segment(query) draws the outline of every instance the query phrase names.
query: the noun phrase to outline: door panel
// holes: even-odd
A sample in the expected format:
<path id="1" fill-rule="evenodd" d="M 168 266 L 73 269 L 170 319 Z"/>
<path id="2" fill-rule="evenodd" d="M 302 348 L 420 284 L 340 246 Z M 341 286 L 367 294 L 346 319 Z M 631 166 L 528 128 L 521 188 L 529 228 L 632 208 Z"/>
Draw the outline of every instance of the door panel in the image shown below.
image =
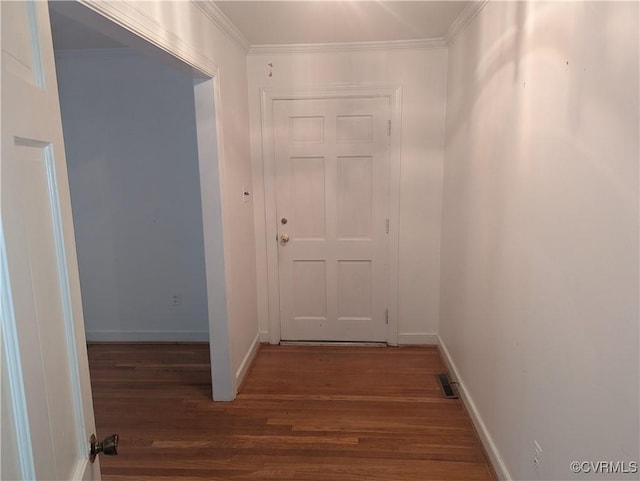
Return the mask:
<path id="1" fill-rule="evenodd" d="M 339 239 L 370 239 L 372 234 L 373 194 L 373 156 L 364 157 L 338 157 L 338 189 L 337 193 L 338 199 L 338 224 L 337 235 Z"/>
<path id="2" fill-rule="evenodd" d="M 325 201 L 325 159 L 321 157 L 292 157 L 290 161 L 290 170 L 292 174 L 293 190 L 293 205 L 295 222 L 290 225 L 294 228 L 294 238 L 299 239 L 326 239 L 326 227 L 325 220 L 326 216 Z"/>
<path id="3" fill-rule="evenodd" d="M 281 337 L 285 340 L 381 341 L 387 340 L 386 309 L 388 270 L 388 235 L 386 231 L 389 199 L 389 156 L 387 126 L 389 115 L 389 101 L 383 98 L 358 99 L 274 100 L 274 119 L 278 230 L 280 236 L 287 235 L 290 239 L 284 243 L 280 237 L 278 252 L 281 318 Z"/>
<path id="4" fill-rule="evenodd" d="M 294 260 L 293 265 L 294 293 L 293 297 L 294 305 L 294 316 L 296 319 L 317 320 L 319 321 L 327 318 L 326 267 L 326 262 L 322 260 Z"/>
<path id="5" fill-rule="evenodd" d="M 16 333 L 18 348 L 11 350 L 17 354 L 3 359 L 23 388 L 24 396 L 13 396 L 14 401 L 24 405 L 25 413 L 15 406 L 11 414 L 16 420 L 15 426 L 27 426 L 29 433 L 18 433 L 20 439 L 30 439 L 33 461 L 22 465 L 33 464 L 36 479 L 58 480 L 99 479 L 99 466 L 88 462 L 88 436 L 94 429 L 94 423 L 74 241 L 53 54 L 47 6 L 46 2 L 23 1 L 19 2 L 1 2 L 2 16 L 2 154 L 0 191 L 2 222 L 8 277 L 3 289 L 12 303 L 13 311 L 11 318 L 3 316 L 3 329 Z"/>
<path id="6" fill-rule="evenodd" d="M 366 320 L 372 318 L 372 288 L 373 282 L 372 261 L 343 261 L 338 261 L 338 276 L 337 280 L 338 292 L 338 320 Z"/>

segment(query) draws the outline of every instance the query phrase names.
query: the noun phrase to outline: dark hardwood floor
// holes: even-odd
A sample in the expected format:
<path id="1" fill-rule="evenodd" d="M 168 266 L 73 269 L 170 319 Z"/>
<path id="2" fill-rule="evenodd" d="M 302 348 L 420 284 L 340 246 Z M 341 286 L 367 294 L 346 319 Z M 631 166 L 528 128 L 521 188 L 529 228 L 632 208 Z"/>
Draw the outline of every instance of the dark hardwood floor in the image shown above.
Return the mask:
<path id="1" fill-rule="evenodd" d="M 445 371 L 436 348 L 407 348 L 262 346 L 236 400 L 230 403 L 213 403 L 210 399 L 211 387 L 207 344 L 95 344 L 88 346 L 98 437 L 117 432 L 120 436 L 119 456 L 113 457 L 101 456 L 103 480 L 304 480 L 313 481 L 494 480 L 494 475 L 486 460 L 470 421 L 460 401 L 442 399 L 434 374 Z"/>

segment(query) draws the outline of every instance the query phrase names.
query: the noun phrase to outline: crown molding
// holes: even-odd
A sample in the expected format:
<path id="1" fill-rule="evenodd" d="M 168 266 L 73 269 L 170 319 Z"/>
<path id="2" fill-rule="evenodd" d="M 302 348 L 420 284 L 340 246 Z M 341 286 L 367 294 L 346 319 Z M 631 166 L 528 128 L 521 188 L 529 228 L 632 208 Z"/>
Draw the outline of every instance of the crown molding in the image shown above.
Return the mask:
<path id="1" fill-rule="evenodd" d="M 430 39 L 387 41 L 353 42 L 341 43 L 294 44 L 284 44 L 252 45 L 249 50 L 248 55 L 300 54 L 319 53 L 357 52 L 387 50 L 420 49 L 433 49 L 446 48 L 446 42 L 444 38 L 434 38 Z"/>
<path id="2" fill-rule="evenodd" d="M 448 46 L 453 44 L 466 28 L 485 6 L 488 2 L 488 0 L 476 0 L 469 2 L 466 6 L 453 22 L 447 32 L 445 37 L 446 45 Z"/>
<path id="3" fill-rule="evenodd" d="M 107 0 L 78 0 L 82 5 L 108 19 L 146 41 L 166 52 L 186 64 L 209 76 L 213 77 L 217 75 L 217 65 L 214 60 L 203 54 L 200 50 L 185 42 L 182 38 L 166 28 L 163 24 L 143 10 L 139 9 L 137 0 L 123 0 L 119 1 Z M 73 18 L 79 18 L 75 15 L 69 15 Z M 60 1 L 61 5 L 65 3 Z"/>
<path id="4" fill-rule="evenodd" d="M 250 44 L 246 37 L 241 32 L 215 4 L 213 1 L 195 1 L 193 4 L 245 52 L 249 52 Z"/>

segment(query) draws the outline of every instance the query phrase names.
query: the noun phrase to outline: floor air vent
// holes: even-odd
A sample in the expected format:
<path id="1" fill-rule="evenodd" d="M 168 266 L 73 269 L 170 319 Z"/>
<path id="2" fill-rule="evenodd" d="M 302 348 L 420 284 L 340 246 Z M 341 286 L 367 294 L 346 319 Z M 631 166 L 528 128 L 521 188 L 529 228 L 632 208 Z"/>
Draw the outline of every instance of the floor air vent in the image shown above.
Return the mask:
<path id="1" fill-rule="evenodd" d="M 454 390 L 449 379 L 448 375 L 443 373 L 444 374 L 437 374 L 436 377 L 437 380 L 444 397 L 448 399 L 456 399 L 459 397 Z"/>

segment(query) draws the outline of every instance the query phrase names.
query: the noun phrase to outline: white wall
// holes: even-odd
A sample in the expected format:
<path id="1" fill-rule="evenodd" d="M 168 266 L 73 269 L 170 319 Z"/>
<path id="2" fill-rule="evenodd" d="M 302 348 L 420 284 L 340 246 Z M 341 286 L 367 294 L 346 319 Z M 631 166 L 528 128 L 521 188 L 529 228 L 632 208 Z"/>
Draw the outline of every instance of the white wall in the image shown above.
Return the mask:
<path id="1" fill-rule="evenodd" d="M 126 49 L 67 51 L 58 54 L 56 63 L 73 211 L 87 340 L 103 341 L 205 341 L 209 338 L 202 224 L 193 85 L 192 78 L 155 60 Z M 174 295 L 179 298 L 177 307 L 171 302 Z"/>
<path id="2" fill-rule="evenodd" d="M 465 389 L 512 479 L 637 479 L 637 475 L 573 475 L 568 468 L 572 460 L 638 461 L 639 445 L 638 173 L 639 146 L 638 3 L 489 2 L 449 51 L 442 246 L 441 303 L 441 337 Z M 539 474 L 533 468 L 534 439 L 544 450 Z"/>
<path id="3" fill-rule="evenodd" d="M 261 123 L 260 88 L 279 92 L 292 92 L 313 88 L 346 85 L 383 86 L 403 87 L 401 156 L 399 278 L 399 343 L 422 343 L 431 341 L 438 328 L 439 268 L 441 196 L 447 53 L 445 49 L 414 49 L 400 50 L 291 54 L 284 53 L 248 55 L 249 97 L 251 123 L 256 223 L 259 319 L 261 335 L 267 341 L 268 319 L 266 237 L 265 230 Z M 273 64 L 273 77 L 268 77 L 268 62 Z"/>

